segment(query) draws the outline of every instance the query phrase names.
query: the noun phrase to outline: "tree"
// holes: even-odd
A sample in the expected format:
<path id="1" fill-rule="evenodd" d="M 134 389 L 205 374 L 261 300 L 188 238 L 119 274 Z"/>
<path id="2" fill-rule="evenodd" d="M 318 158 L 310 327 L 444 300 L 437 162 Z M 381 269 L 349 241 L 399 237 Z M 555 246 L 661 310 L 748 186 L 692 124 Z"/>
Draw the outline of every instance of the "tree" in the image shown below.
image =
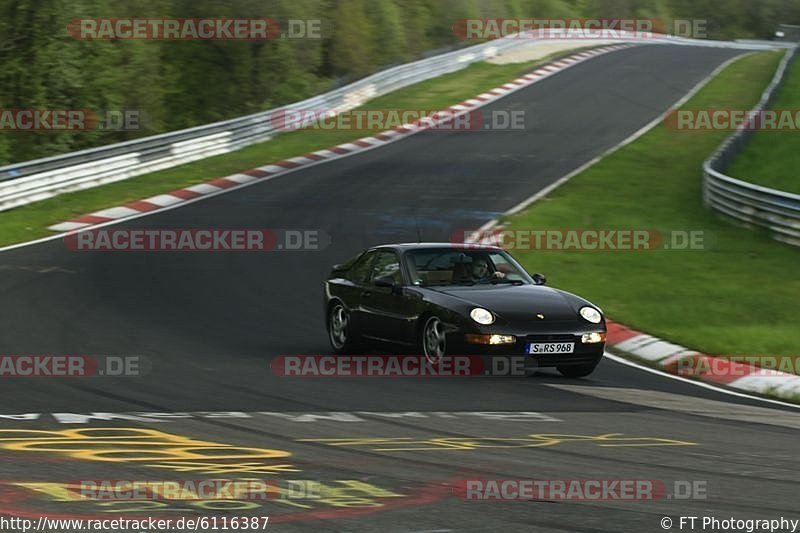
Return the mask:
<path id="1" fill-rule="evenodd" d="M 366 16 L 364 0 L 339 0 L 336 4 L 336 11 L 333 17 L 333 35 L 330 41 L 330 51 L 329 55 L 332 71 L 336 76 L 349 75 L 353 77 L 360 77 L 370 72 L 372 66 L 369 47 L 364 44 L 371 42 L 371 33 Z"/>

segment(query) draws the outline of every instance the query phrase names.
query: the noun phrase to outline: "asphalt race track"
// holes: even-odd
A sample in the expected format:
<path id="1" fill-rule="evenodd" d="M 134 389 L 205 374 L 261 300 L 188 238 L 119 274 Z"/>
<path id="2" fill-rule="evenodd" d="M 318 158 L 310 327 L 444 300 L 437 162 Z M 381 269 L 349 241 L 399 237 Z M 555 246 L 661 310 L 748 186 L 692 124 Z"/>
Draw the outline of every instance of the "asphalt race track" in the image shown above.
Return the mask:
<path id="1" fill-rule="evenodd" d="M 737 50 L 672 46 L 638 46 L 597 57 L 511 95 L 484 109 L 526 110 L 525 131 L 425 132 L 382 148 L 301 170 L 277 179 L 116 226 L 132 228 L 285 228 L 318 230 L 330 235 L 331 245 L 322 251 L 258 253 L 76 253 L 57 240 L 0 253 L 0 354 L 59 354 L 141 356 L 153 364 L 148 374 L 138 378 L 10 379 L 2 383 L 0 511 L 32 516 L 124 514 L 128 516 L 267 515 L 280 530 L 365 531 L 661 531 L 660 519 L 684 515 L 753 518 L 791 517 L 796 508 L 797 436 L 800 419 L 793 411 L 697 387 L 606 360 L 590 378 L 570 381 L 548 370 L 529 378 L 443 379 L 295 379 L 273 376 L 269 361 L 277 355 L 330 354 L 321 309 L 321 282 L 330 266 L 375 243 L 416 240 L 417 223 L 425 240 L 448 240 L 457 229 L 476 228 L 622 140 L 655 118 Z M 24 486 L 20 483 L 69 483 L 78 480 L 193 479 L 223 476 L 310 480 L 324 484 L 338 497 L 243 503 L 241 509 L 188 502 L 89 502 L 60 497 L 51 485 Z M 460 479 L 658 479 L 668 494 L 657 501 L 464 501 L 450 490 Z M 207 441 L 206 452 L 188 467 L 170 446 L 192 439 Z M 227 446 L 251 448 L 252 459 L 212 459 Z M 674 482 L 705 487 L 707 498 L 681 499 Z M 151 457 L 131 451 L 130 443 L 146 443 Z M 547 272 L 551 285 L 559 286 L 557 272 Z"/>

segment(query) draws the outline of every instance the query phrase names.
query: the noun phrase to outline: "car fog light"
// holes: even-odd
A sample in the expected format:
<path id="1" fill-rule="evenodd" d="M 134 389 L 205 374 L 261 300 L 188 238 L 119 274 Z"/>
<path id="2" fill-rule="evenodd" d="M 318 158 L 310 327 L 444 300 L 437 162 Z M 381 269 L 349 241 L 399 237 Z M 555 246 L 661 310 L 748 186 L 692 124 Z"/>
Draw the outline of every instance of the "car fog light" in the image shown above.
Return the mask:
<path id="1" fill-rule="evenodd" d="M 512 344 L 516 342 L 516 338 L 511 335 L 502 335 L 498 334 L 486 335 L 480 335 L 468 334 L 466 337 L 467 341 L 474 344 L 487 344 L 491 345 Z"/>
<path id="2" fill-rule="evenodd" d="M 591 333 L 583 334 L 581 338 L 582 343 L 589 344 L 605 342 L 606 338 L 606 332 L 593 332 Z"/>

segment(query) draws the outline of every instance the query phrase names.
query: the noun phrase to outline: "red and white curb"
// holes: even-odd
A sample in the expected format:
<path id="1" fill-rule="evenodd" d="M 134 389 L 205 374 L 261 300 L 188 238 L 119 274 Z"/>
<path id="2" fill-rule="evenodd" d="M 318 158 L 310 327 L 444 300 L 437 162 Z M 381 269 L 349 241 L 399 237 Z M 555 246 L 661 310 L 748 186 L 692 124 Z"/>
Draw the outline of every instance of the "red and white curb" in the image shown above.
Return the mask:
<path id="1" fill-rule="evenodd" d="M 603 54 L 632 46 L 631 44 L 617 44 L 576 53 L 542 66 L 510 82 L 483 93 L 440 112 L 444 113 L 443 117 L 432 116 L 371 136 L 249 170 L 126 204 L 101 210 L 50 226 L 50 231 L 67 232 L 84 229 L 92 226 L 160 210 L 202 197 L 219 194 L 226 190 L 238 188 L 285 174 L 306 166 L 340 158 L 387 144 L 452 120 L 456 117 L 472 111 L 577 64 Z"/>
<path id="2" fill-rule="evenodd" d="M 606 346 L 610 351 L 643 360 L 669 373 L 685 377 L 691 377 L 709 383 L 749 392 L 772 396 L 796 401 L 800 396 L 800 376 L 729 359 L 700 353 L 690 349 L 632 329 L 615 322 L 607 321 L 608 334 Z"/>

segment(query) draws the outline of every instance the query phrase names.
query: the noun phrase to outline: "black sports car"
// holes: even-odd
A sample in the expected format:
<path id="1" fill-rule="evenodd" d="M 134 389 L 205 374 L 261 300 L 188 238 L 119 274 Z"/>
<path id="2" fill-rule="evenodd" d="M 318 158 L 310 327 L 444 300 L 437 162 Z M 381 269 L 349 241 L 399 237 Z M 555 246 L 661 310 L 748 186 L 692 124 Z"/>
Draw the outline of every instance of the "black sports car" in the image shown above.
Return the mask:
<path id="1" fill-rule="evenodd" d="M 325 283 L 324 306 L 330 343 L 337 354 L 356 353 L 367 342 L 388 342 L 410 348 L 435 362 L 448 355 L 524 355 L 533 367 L 555 367 L 567 377 L 581 377 L 590 374 L 602 358 L 606 335 L 605 319 L 599 308 L 578 296 L 558 289 L 545 287 L 545 278 L 540 274 L 529 275 L 506 251 L 492 246 L 423 243 L 382 245 L 368 249 L 344 264 L 334 266 Z"/>

